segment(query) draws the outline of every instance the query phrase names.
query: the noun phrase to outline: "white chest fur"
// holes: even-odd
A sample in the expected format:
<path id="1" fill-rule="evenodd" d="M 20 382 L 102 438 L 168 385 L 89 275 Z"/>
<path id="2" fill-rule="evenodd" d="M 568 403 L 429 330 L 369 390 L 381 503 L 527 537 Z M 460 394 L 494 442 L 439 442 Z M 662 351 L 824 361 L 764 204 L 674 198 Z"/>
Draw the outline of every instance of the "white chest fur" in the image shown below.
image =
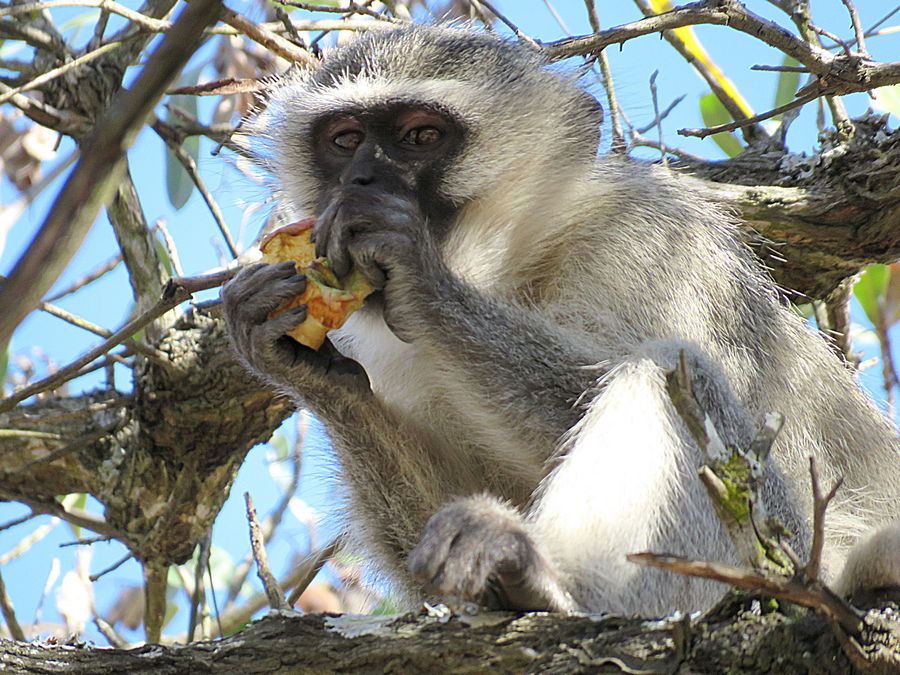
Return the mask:
<path id="1" fill-rule="evenodd" d="M 417 403 L 421 404 L 433 387 L 428 368 L 423 367 L 423 358 L 417 346 L 400 341 L 387 326 L 378 312 L 360 311 L 351 315 L 343 327 L 328 336 L 343 355 L 353 359 L 362 365 L 368 376 L 374 393 L 390 408 L 403 415 L 411 415 L 417 407 Z"/>

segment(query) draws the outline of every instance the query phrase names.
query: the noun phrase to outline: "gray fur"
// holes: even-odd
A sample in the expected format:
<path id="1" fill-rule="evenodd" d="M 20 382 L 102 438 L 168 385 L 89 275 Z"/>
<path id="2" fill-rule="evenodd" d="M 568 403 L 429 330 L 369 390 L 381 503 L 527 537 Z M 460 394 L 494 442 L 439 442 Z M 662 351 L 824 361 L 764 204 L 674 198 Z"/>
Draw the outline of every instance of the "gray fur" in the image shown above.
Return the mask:
<path id="1" fill-rule="evenodd" d="M 624 554 L 650 549 L 730 561 L 736 554 L 695 475 L 701 457 L 666 397 L 662 379 L 683 350 L 692 364 L 701 401 L 731 443 L 746 443 L 768 411 L 782 411 L 788 420 L 775 448 L 768 506 L 793 527 L 803 551 L 811 499 L 806 457 L 816 455 L 825 485 L 841 475 L 846 481 L 830 513 L 826 562 L 832 578 L 858 536 L 896 517 L 900 503 L 900 459 L 896 431 L 856 386 L 850 373 L 778 298 L 769 279 L 735 236 L 734 223 L 689 179 L 619 158 L 596 159 L 598 111 L 570 74 L 550 69 L 532 49 L 487 35 L 445 28 L 412 27 L 368 34 L 329 55 L 319 71 L 277 86 L 266 111 L 251 125 L 252 142 L 275 175 L 292 218 L 314 214 L 324 190 L 310 161 L 309 131 L 320 116 L 395 100 L 443 108 L 465 120 L 470 133 L 439 188 L 460 209 L 448 236 L 436 242 L 424 227 L 410 235 L 415 209 L 373 208 L 370 229 L 346 250 L 358 265 L 376 264 L 387 272 L 383 307 L 361 311 L 330 337 L 341 353 L 362 365 L 329 372 L 333 358 L 284 343 L 266 312 L 300 283 L 256 267 L 241 273 L 222 293 L 237 352 L 250 368 L 291 394 L 323 420 L 331 435 L 352 495 L 351 521 L 376 562 L 403 589 L 459 596 L 493 606 L 659 613 L 708 607 L 722 589 L 626 564 Z"/>

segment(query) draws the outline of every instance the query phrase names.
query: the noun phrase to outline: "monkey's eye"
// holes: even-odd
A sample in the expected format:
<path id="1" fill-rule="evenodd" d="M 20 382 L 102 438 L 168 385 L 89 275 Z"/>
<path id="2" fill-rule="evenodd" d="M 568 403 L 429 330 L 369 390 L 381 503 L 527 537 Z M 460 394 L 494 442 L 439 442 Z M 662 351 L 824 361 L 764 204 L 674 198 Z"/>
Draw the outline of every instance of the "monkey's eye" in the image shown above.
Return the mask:
<path id="1" fill-rule="evenodd" d="M 355 150 L 362 142 L 364 138 L 364 134 L 362 132 L 353 130 L 340 133 L 333 137 L 332 141 L 334 145 L 344 150 Z"/>
<path id="2" fill-rule="evenodd" d="M 442 131 L 435 127 L 431 126 L 421 126 L 409 130 L 402 139 L 402 143 L 410 145 L 424 146 L 431 145 L 440 141 L 443 136 Z"/>

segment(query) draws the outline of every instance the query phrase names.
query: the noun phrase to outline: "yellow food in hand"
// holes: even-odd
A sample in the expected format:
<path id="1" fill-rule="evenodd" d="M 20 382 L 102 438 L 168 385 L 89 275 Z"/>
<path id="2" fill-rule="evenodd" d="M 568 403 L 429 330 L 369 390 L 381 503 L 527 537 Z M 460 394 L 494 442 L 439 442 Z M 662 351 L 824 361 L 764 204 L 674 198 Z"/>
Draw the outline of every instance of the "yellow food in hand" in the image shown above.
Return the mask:
<path id="1" fill-rule="evenodd" d="M 291 260 L 295 262 L 298 273 L 305 275 L 307 279 L 306 290 L 274 311 L 269 318 L 273 318 L 290 309 L 303 305 L 307 306 L 307 319 L 287 334 L 299 342 L 313 349 L 318 349 L 324 341 L 327 332 L 340 327 L 351 313 L 361 307 L 365 299 L 374 289 L 355 269 L 341 281 L 333 273 L 327 258 L 315 256 L 315 246 L 309 239 L 316 219 L 308 218 L 275 230 L 262 241 L 260 246 L 263 256 L 263 262 L 271 264 Z"/>

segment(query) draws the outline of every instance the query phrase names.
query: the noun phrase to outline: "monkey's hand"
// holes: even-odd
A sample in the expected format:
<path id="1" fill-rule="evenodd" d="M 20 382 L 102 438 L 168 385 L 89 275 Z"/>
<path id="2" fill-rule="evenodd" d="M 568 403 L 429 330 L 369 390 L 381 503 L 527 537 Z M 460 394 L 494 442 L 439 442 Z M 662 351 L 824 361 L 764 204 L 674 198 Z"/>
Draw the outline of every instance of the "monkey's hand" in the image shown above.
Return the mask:
<path id="1" fill-rule="evenodd" d="M 491 497 L 485 495 L 461 499 L 446 506 L 430 519 L 419 543 L 409 556 L 409 569 L 426 590 L 439 596 L 473 602 L 487 608 L 528 611 L 543 610 L 574 610 L 575 606 L 569 594 L 562 589 L 549 563 L 538 549 L 519 514 Z"/>
<path id="2" fill-rule="evenodd" d="M 359 364 L 338 354 L 328 342 L 320 351 L 311 350 L 285 335 L 306 319 L 306 306 L 299 306 L 270 319 L 269 315 L 288 300 L 302 293 L 306 286 L 306 278 L 296 272 L 295 264 L 290 261 L 273 265 L 252 265 L 241 270 L 223 289 L 221 294 L 227 328 L 234 348 L 247 367 L 267 379 L 300 395 L 314 409 L 317 398 L 325 397 L 336 388 L 350 388 L 360 391 L 369 391 L 368 378 Z"/>
<path id="3" fill-rule="evenodd" d="M 433 284 L 429 284 L 434 275 L 428 261 L 436 262 L 439 256 L 433 248 L 419 207 L 405 196 L 354 186 L 346 186 L 318 217 L 314 235 L 317 256 L 327 256 L 337 277 L 345 277 L 354 266 L 374 288 L 383 292 L 384 317 L 392 331 L 402 339 L 409 341 L 415 336 L 414 320 L 422 311 L 415 304 Z"/>

